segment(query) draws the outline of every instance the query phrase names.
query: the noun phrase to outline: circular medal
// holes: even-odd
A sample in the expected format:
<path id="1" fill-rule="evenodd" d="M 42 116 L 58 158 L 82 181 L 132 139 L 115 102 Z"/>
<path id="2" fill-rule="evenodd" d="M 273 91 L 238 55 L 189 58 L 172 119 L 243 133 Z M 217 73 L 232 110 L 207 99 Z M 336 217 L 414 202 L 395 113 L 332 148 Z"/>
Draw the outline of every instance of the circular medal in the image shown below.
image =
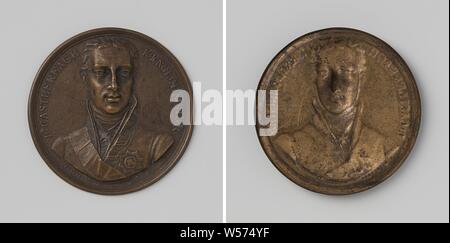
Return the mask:
<path id="1" fill-rule="evenodd" d="M 309 33 L 295 40 L 276 55 L 265 71 L 257 89 L 278 94 L 266 99 L 257 98 L 257 131 L 261 145 L 269 158 L 278 170 L 295 183 L 307 189 L 324 194 L 351 194 L 366 190 L 382 182 L 396 171 L 407 157 L 415 142 L 420 125 L 421 109 L 419 93 L 413 76 L 406 63 L 395 50 L 377 37 L 358 30 L 343 28 L 332 28 Z M 277 115 L 277 128 L 270 133 L 261 134 L 261 130 L 273 124 L 261 124 L 261 119 L 270 115 Z"/>

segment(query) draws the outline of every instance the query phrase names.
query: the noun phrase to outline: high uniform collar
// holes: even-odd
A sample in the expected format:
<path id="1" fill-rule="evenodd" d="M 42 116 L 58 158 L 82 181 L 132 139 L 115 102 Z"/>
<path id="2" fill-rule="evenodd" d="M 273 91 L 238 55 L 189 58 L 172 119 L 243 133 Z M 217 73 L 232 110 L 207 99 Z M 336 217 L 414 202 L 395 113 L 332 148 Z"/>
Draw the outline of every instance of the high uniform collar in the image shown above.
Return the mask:
<path id="1" fill-rule="evenodd" d="M 137 99 L 133 96 L 130 100 L 129 104 L 124 110 L 117 114 L 112 115 L 108 115 L 101 113 L 89 102 L 87 103 L 87 107 L 89 119 L 88 118 L 87 125 L 89 135 L 98 152 L 99 152 L 100 146 L 99 130 L 104 131 L 110 129 L 113 133 L 111 138 L 111 142 L 105 152 L 104 159 L 108 156 L 109 152 L 112 148 L 123 130 L 129 125 L 129 121 L 135 119 L 131 119 L 137 105 Z"/>
<path id="2" fill-rule="evenodd" d="M 344 142 L 351 143 L 351 148 L 357 142 L 361 128 L 361 116 L 363 109 L 363 104 L 359 103 L 338 114 L 334 114 L 326 110 L 322 103 L 316 98 L 312 103 L 315 113 L 312 119 L 312 124 L 319 130 L 324 134 L 332 138 L 333 142 L 338 144 Z"/>

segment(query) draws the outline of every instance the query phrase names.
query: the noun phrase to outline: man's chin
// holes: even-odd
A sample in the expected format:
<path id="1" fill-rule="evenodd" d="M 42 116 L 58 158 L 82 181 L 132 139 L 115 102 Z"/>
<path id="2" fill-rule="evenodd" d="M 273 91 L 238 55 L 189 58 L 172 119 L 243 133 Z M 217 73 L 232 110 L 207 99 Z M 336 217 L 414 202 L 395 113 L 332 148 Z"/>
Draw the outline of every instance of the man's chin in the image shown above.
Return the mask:
<path id="1" fill-rule="evenodd" d="M 114 114 L 120 113 L 123 109 L 122 105 L 118 104 L 109 104 L 103 109 L 105 113 L 113 115 Z"/>
<path id="2" fill-rule="evenodd" d="M 334 104 L 336 105 L 325 105 L 326 110 L 331 113 L 335 114 L 339 114 L 345 111 L 348 107 L 344 105 L 340 105 Z"/>

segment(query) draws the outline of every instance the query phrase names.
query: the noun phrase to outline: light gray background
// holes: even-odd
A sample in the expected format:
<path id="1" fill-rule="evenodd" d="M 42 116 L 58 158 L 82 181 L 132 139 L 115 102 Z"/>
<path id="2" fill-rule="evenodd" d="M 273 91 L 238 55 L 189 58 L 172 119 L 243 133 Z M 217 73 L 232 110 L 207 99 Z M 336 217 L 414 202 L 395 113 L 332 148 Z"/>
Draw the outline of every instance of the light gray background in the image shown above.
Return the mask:
<path id="1" fill-rule="evenodd" d="M 448 1 L 415 1 L 409 0 L 395 1 L 379 0 L 375 1 L 345 0 L 336 1 L 330 0 L 280 0 L 274 1 L 252 0 L 229 0 L 227 12 L 227 41 L 228 89 L 255 89 L 264 70 L 271 60 L 280 50 L 297 37 L 315 30 L 337 26 L 361 29 L 382 38 L 400 53 L 412 69 L 420 89 L 423 113 L 421 130 L 415 147 L 406 162 L 395 175 L 372 190 L 352 196 L 332 197 L 313 193 L 299 187 L 283 176 L 270 162 L 259 145 L 254 127 L 228 127 L 227 138 L 227 187 L 227 213 L 229 222 L 254 221 L 299 222 L 356 222 L 404 221 L 408 222 L 421 221 L 449 221 L 449 94 L 449 50 Z"/>
<path id="2" fill-rule="evenodd" d="M 222 17 L 221 1 L 215 0 L 178 0 L 138 1 L 84 0 L 70 1 L 46 0 L 44 1 L 2 1 L 0 9 L 0 27 L 1 32 L 0 47 L 0 65 L 2 72 L 0 79 L 3 91 L 0 100 L 2 107 L 2 116 L 0 127 L 1 168 L 0 173 L 0 221 L 101 221 L 220 222 L 222 213 L 221 181 L 222 139 L 220 127 L 196 126 L 190 143 L 186 152 L 174 169 L 158 182 L 150 187 L 139 192 L 123 196 L 108 197 L 87 193 L 70 186 L 52 172 L 40 157 L 34 146 L 28 129 L 27 116 L 27 101 L 32 82 L 39 67 L 47 56 L 61 43 L 76 34 L 93 28 L 104 27 L 119 27 L 132 29 L 151 36 L 170 50 L 183 65 L 191 81 L 201 81 L 204 88 L 221 89 Z"/>

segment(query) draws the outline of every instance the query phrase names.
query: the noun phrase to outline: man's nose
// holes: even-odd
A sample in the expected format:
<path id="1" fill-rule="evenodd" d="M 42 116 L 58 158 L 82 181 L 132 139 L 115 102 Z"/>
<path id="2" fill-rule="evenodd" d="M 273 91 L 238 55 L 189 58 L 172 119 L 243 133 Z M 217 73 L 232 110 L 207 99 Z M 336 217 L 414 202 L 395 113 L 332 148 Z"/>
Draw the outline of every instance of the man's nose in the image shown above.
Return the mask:
<path id="1" fill-rule="evenodd" d="M 334 92 L 341 89 L 345 82 L 344 78 L 340 76 L 337 72 L 333 71 L 332 73 L 331 82 L 330 87 L 331 85 L 331 90 Z"/>
<path id="2" fill-rule="evenodd" d="M 116 69 L 112 67 L 111 70 L 111 82 L 109 86 L 109 88 L 113 90 L 117 90 L 118 86 L 117 82 L 117 78 L 115 70 Z"/>

